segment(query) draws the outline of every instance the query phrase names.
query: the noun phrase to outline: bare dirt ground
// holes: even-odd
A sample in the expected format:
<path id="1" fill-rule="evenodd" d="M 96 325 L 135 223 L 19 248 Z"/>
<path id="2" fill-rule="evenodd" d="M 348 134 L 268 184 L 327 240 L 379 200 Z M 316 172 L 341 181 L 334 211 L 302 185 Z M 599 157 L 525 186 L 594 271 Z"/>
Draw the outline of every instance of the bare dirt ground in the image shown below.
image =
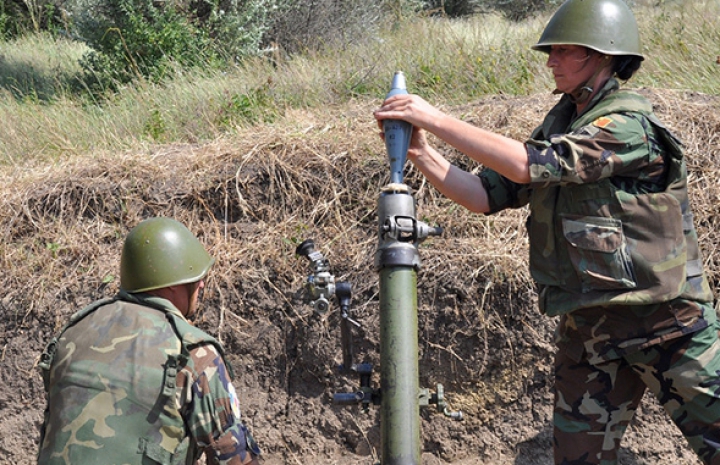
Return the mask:
<path id="1" fill-rule="evenodd" d="M 378 410 L 332 405 L 332 393 L 357 390 L 360 380 L 338 374 L 341 346 L 337 305 L 326 316 L 313 312 L 302 289 L 309 263 L 293 254 L 297 243 L 311 237 L 330 262 L 335 278 L 353 285 L 352 317 L 362 324 L 355 334 L 356 360 L 375 364 L 374 386 L 379 384 L 378 278 L 372 267 L 377 240 L 377 198 L 389 175 L 383 147 L 371 116 L 372 102 L 310 113 L 290 113 L 282 124 L 239 131 L 239 135 L 206 144 L 155 147 L 141 153 L 94 154 L 43 165 L 2 168 L 0 223 L 3 295 L 0 304 L 0 464 L 33 464 L 45 400 L 36 364 L 45 343 L 72 313 L 93 300 L 116 293 L 119 253 L 123 236 L 142 219 L 157 215 L 174 216 L 199 235 L 217 259 L 202 302 L 204 313 L 195 323 L 223 341 L 235 370 L 245 417 L 263 449 L 266 464 L 372 464 L 378 460 L 379 436 Z M 409 168 L 406 181 L 414 189 L 420 220 L 444 227 L 443 236 L 429 239 L 419 248 L 423 266 L 418 276 L 420 385 L 432 389 L 442 382 L 451 408 L 464 411 L 464 421 L 456 422 L 429 408 L 421 411 L 424 464 L 551 464 L 551 392 L 554 320 L 538 313 L 526 261 L 525 210 L 506 212 L 490 217 L 470 214 L 452 205 Z M 657 114 L 686 142 L 691 175 L 691 196 L 707 268 L 714 288 L 718 286 L 718 202 L 720 195 L 720 98 L 676 91 L 641 90 L 657 104 Z M 699 463 L 654 400 L 647 396 L 622 445 L 622 465 Z M 551 95 L 522 98 L 491 98 L 447 110 L 469 121 L 522 140 L 555 100 Z M 444 146 L 447 156 L 469 170 L 479 168 Z"/>

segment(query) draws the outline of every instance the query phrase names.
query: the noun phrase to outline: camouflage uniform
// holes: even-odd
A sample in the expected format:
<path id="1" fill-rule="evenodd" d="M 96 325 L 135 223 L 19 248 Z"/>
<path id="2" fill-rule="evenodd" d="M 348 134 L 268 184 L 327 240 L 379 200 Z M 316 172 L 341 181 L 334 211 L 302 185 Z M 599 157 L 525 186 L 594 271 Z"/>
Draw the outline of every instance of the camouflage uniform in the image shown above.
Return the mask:
<path id="1" fill-rule="evenodd" d="M 557 337 L 555 423 L 555 461 L 560 464 L 615 464 L 620 440 L 647 386 L 657 397 L 704 462 L 720 464 L 720 346 L 712 293 L 703 270 L 696 233 L 688 203 L 686 167 L 679 142 L 657 120 L 648 101 L 635 93 L 619 90 L 617 81 L 611 78 L 579 117 L 567 94 L 551 111 L 526 143 L 530 165 L 531 184 L 519 185 L 488 169 L 480 175 L 490 199 L 492 213 L 529 204 L 530 270 L 538 286 L 540 310 L 549 315 L 560 315 Z"/>
<path id="2" fill-rule="evenodd" d="M 47 406 L 41 437 L 38 464 L 191 464 L 204 452 L 209 463 L 233 465 L 248 463 L 259 450 L 248 450 L 248 443 L 254 445 L 240 419 L 239 403 L 231 381 L 230 367 L 224 363 L 221 347 L 213 338 L 191 325 L 168 300 L 144 294 L 131 294 L 121 291 L 117 297 L 96 302 L 73 316 L 61 333 L 51 341 L 44 353 L 40 364 L 47 393 Z"/>

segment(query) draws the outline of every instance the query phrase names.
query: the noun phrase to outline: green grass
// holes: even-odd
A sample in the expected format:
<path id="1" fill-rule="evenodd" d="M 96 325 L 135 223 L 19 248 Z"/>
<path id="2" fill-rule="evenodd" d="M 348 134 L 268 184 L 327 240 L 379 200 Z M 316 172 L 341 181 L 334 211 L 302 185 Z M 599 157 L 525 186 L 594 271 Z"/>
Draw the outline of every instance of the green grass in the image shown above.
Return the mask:
<path id="1" fill-rule="evenodd" d="M 29 34 L 13 42 L 0 42 L 0 89 L 3 89 L 5 98 L 10 97 L 23 101 L 31 101 L 40 102 L 49 101 L 66 92 L 76 78 L 80 70 L 77 62 L 87 49 L 81 43 L 63 39 L 54 39 L 44 34 Z"/>
<path id="2" fill-rule="evenodd" d="M 638 16 L 647 59 L 636 84 L 644 86 L 692 90 L 716 95 L 720 89 L 720 29 L 717 22 L 720 17 L 720 0 L 711 1 L 695 1 L 675 2 L 663 8 L 642 9 L 650 14 Z"/>
<path id="3" fill-rule="evenodd" d="M 553 85 L 544 66 L 545 55 L 529 50 L 549 17 L 538 17 L 516 25 L 493 15 L 453 21 L 428 18 L 411 19 L 374 37 L 359 37 L 346 46 L 290 57 L 275 53 L 222 71 L 180 70 L 174 78 L 158 84 L 142 83 L 127 87 L 100 103 L 79 97 L 68 90 L 82 73 L 76 60 L 86 51 L 79 43 L 33 34 L 10 43 L 0 43 L 0 164 L 13 165 L 79 155 L 88 156 L 97 151 L 141 150 L 152 144 L 195 143 L 214 139 L 239 127 L 257 124 L 276 124 L 288 108 L 321 110 L 327 106 L 345 105 L 355 100 L 381 100 L 395 70 L 405 71 L 410 89 L 435 103 L 457 104 L 491 94 L 526 95 L 549 91 Z M 720 88 L 720 66 L 716 62 L 720 49 L 720 30 L 715 24 L 720 14 L 720 0 L 706 2 L 686 0 L 636 8 L 647 60 L 630 85 L 714 93 Z"/>

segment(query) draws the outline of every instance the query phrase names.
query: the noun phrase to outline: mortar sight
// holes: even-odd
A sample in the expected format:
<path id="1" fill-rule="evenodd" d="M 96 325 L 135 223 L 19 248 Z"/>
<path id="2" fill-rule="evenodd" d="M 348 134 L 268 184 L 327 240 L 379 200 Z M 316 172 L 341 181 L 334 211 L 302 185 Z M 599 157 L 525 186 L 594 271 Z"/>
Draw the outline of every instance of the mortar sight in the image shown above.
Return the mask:
<path id="1" fill-rule="evenodd" d="M 329 300 L 335 293 L 335 277 L 329 271 L 329 262 L 320 252 L 315 249 L 315 245 L 313 239 L 307 239 L 297 246 L 295 252 L 297 255 L 307 258 L 311 265 L 312 273 L 308 276 L 305 287 L 315 309 L 319 313 L 326 313 L 329 308 Z"/>
<path id="2" fill-rule="evenodd" d="M 327 266 L 327 261 L 321 253 L 315 250 L 315 242 L 311 239 L 307 239 L 297 246 L 295 253 L 298 255 L 306 258 L 317 267 L 318 266 Z"/>

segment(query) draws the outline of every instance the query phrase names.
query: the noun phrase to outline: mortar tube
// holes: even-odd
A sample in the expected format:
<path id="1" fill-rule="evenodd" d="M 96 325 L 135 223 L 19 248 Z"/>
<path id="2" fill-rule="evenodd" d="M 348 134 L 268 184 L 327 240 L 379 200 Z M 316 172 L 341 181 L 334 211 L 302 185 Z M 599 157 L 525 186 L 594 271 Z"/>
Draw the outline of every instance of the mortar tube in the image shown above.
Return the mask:
<path id="1" fill-rule="evenodd" d="M 417 283 L 417 271 L 420 266 L 419 254 L 414 244 L 400 241 L 388 226 L 405 219 L 415 216 L 414 198 L 407 191 L 394 186 L 380 196 L 378 207 L 379 221 L 379 245 L 375 258 L 375 268 L 379 272 L 380 288 L 380 371 L 381 399 L 380 412 L 381 444 L 381 465 L 419 465 L 421 448 L 420 435 L 418 346 Z"/>
<path id="2" fill-rule="evenodd" d="M 380 409 L 381 445 L 381 464 L 386 465 L 415 465 L 420 463 L 419 369 L 418 362 L 417 274 L 414 268 L 409 266 L 392 266 L 380 270 L 380 326 L 381 390 L 382 400 Z"/>

